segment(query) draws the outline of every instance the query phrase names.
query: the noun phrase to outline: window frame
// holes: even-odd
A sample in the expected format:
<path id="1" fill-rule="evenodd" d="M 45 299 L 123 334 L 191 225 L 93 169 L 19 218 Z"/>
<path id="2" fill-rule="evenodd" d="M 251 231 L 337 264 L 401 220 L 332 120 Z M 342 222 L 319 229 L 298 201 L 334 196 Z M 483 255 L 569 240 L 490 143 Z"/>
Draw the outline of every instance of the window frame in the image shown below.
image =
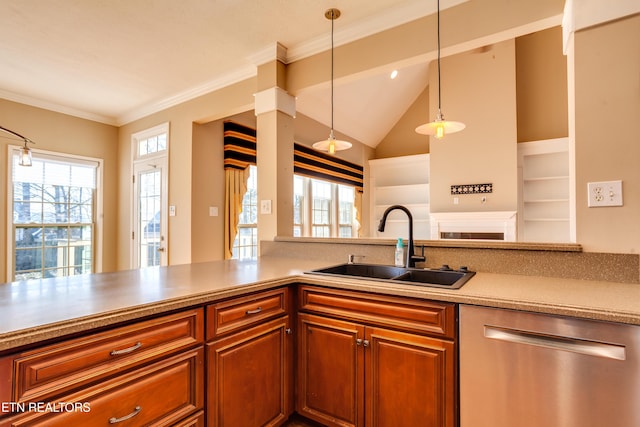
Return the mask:
<path id="1" fill-rule="evenodd" d="M 258 201 L 258 192 L 257 165 L 249 165 L 249 176 L 248 180 L 254 180 L 255 200 L 255 204 L 249 204 L 249 206 L 254 206 L 256 211 L 255 222 L 252 223 L 242 222 L 243 218 L 246 214 L 245 209 L 245 198 L 247 198 L 250 193 L 249 188 L 249 183 L 248 181 L 247 190 L 244 195 L 242 204 L 243 208 L 243 211 L 240 215 L 239 220 L 237 225 L 238 231 L 235 237 L 232 252 L 232 259 L 243 260 L 253 260 L 257 259 L 258 253 Z M 249 245 L 240 245 L 240 234 L 242 229 L 246 230 L 248 229 L 252 230 L 252 243 Z M 251 248 L 251 253 L 256 255 L 249 257 L 241 257 L 239 252 L 243 248 Z"/>
<path id="2" fill-rule="evenodd" d="M 296 227 L 300 227 L 301 237 L 319 237 L 313 235 L 313 199 L 313 181 L 323 182 L 331 185 L 331 193 L 329 217 L 329 236 L 321 236 L 318 238 L 340 238 L 340 228 L 346 224 L 340 224 L 340 202 L 339 191 L 340 187 L 348 187 L 353 189 L 354 199 L 351 201 L 352 207 L 351 237 L 356 237 L 357 230 L 357 226 L 355 218 L 355 198 L 357 189 L 356 187 L 325 180 L 309 177 L 298 174 L 294 174 L 294 179 L 302 179 L 302 183 L 301 214 L 302 224 L 293 223 L 294 231 L 293 229 L 294 236 Z M 294 210 L 295 208 L 295 189 L 294 191 Z"/>
<path id="3" fill-rule="evenodd" d="M 48 158 L 65 163 L 88 164 L 95 164 L 96 168 L 94 201 L 93 199 L 92 238 L 92 264 L 91 273 L 103 272 L 103 239 L 104 234 L 103 225 L 104 220 L 103 201 L 103 183 L 104 163 L 103 159 L 67 153 L 57 152 L 31 148 L 33 159 L 42 158 Z M 15 235 L 15 225 L 13 221 L 14 194 L 13 189 L 13 155 L 18 153 L 23 146 L 17 145 L 7 145 L 7 190 L 6 203 L 7 207 L 6 236 L 6 274 L 5 281 L 14 281 Z M 43 221 L 40 225 L 46 225 Z M 65 225 L 74 225 L 70 223 Z"/>

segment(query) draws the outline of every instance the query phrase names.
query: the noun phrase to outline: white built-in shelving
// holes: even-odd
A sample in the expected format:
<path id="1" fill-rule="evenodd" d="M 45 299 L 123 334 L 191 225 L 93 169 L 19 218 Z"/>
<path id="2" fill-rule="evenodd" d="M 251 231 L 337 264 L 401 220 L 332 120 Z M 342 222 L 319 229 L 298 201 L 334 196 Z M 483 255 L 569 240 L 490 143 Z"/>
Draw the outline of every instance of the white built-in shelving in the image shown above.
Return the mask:
<path id="1" fill-rule="evenodd" d="M 407 156 L 369 160 L 369 165 L 371 196 L 371 222 L 370 236 L 375 237 L 393 239 L 401 237 L 406 241 L 408 230 L 408 220 L 405 213 L 398 210 L 391 212 L 387 220 L 384 232 L 377 232 L 379 222 L 384 212 L 389 206 L 397 204 L 404 206 L 411 212 L 414 222 L 414 239 L 428 239 L 430 232 L 429 218 L 430 214 L 429 175 L 429 154 Z"/>
<path id="2" fill-rule="evenodd" d="M 572 184 L 568 142 L 568 138 L 555 139 L 522 143 L 518 143 L 519 199 L 518 240 L 534 242 L 571 242 L 572 219 L 571 210 L 571 188 Z"/>

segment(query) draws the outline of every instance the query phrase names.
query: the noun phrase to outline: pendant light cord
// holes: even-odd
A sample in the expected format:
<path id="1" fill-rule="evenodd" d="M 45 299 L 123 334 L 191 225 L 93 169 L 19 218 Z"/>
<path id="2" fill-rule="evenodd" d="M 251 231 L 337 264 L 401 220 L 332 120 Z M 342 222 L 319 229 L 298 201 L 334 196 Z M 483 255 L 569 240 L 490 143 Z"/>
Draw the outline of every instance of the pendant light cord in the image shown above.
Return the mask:
<path id="1" fill-rule="evenodd" d="M 438 81 L 438 115 L 441 116 L 441 87 L 440 68 L 441 56 L 440 49 L 441 51 L 440 42 L 440 0 L 437 0 L 437 59 Z"/>
<path id="2" fill-rule="evenodd" d="M 331 13 L 331 132 L 333 135 L 334 121 L 334 22 L 336 18 L 334 10 Z"/>

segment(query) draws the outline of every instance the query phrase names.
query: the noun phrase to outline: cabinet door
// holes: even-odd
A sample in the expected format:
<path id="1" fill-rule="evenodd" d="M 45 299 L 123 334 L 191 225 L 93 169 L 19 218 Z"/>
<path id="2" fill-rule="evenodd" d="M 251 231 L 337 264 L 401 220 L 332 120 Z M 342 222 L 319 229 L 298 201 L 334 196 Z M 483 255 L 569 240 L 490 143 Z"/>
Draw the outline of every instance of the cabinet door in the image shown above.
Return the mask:
<path id="1" fill-rule="evenodd" d="M 268 426 L 281 424 L 292 413 L 292 340 L 289 327 L 289 317 L 285 316 L 262 324 L 211 343 L 207 347 L 208 376 L 207 401 L 207 417 L 209 426 Z"/>
<path id="2" fill-rule="evenodd" d="M 450 427 L 455 426 L 455 365 L 454 346 L 452 342 L 379 328 L 367 327 L 365 341 L 366 347 L 366 386 L 367 426 Z"/>
<path id="3" fill-rule="evenodd" d="M 353 323 L 300 313 L 298 319 L 299 346 L 298 363 L 298 391 L 297 411 L 301 414 L 322 423 L 341 426 L 362 426 L 364 419 L 364 349 L 363 344 L 364 326 Z"/>

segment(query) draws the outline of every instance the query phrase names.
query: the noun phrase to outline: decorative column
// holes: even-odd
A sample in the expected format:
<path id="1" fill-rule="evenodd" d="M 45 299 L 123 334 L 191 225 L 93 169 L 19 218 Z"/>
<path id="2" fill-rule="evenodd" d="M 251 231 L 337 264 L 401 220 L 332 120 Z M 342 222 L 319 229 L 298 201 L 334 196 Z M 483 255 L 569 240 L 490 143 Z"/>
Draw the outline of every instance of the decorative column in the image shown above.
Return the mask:
<path id="1" fill-rule="evenodd" d="M 292 236 L 293 230 L 293 163 L 295 98 L 286 92 L 286 66 L 284 62 L 287 49 L 277 43 L 275 59 L 258 66 L 258 90 L 255 96 L 255 112 L 257 119 L 257 158 L 258 180 L 258 241 L 271 240 L 277 236 Z"/>

